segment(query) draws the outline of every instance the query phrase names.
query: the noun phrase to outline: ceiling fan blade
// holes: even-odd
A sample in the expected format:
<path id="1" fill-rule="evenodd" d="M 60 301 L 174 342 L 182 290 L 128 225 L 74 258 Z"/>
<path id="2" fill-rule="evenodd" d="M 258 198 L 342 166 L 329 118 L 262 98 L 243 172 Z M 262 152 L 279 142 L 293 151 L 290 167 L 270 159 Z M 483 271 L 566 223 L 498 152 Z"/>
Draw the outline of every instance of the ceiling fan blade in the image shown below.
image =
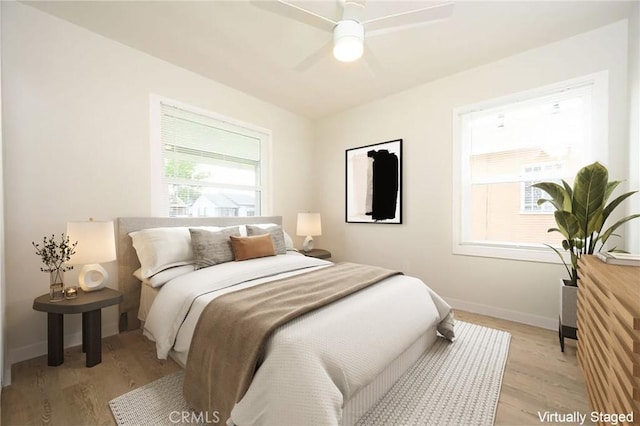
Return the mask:
<path id="1" fill-rule="evenodd" d="M 375 77 L 381 73 L 383 69 L 380 62 L 367 45 L 365 43 L 364 48 L 364 53 L 362 58 L 363 64 L 371 76 Z"/>
<path id="2" fill-rule="evenodd" d="M 308 10 L 301 7 L 289 1 L 283 0 L 271 0 L 267 1 L 263 0 L 252 0 L 251 4 L 262 9 L 293 20 L 315 27 L 328 32 L 332 32 L 337 22 Z"/>
<path id="3" fill-rule="evenodd" d="M 331 57 L 331 53 L 333 48 L 333 41 L 331 40 L 316 51 L 304 59 L 293 68 L 300 73 L 305 71 L 317 63 L 322 59 L 326 57 Z"/>
<path id="4" fill-rule="evenodd" d="M 374 36 L 390 32 L 427 24 L 436 21 L 448 18 L 453 12 L 454 2 L 440 3 L 442 4 L 433 5 L 423 8 L 404 12 L 373 19 L 363 22 L 366 29 L 366 36 Z"/>

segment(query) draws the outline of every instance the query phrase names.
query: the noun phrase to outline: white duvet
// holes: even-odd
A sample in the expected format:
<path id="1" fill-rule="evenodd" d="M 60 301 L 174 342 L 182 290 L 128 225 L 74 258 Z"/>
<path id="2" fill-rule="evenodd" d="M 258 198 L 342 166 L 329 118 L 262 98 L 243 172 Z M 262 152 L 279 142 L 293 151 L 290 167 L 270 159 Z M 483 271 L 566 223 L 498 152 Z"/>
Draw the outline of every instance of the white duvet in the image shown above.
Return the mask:
<path id="1" fill-rule="evenodd" d="M 343 404 L 370 382 L 424 333 L 449 314 L 450 306 L 418 279 L 405 276 L 394 276 L 352 295 L 296 319 L 278 328 L 268 342 L 264 361 L 259 368 L 248 391 L 232 410 L 230 422 L 237 425 L 336 425 L 341 423 Z M 189 273 L 170 281 L 162 287 L 150 309 L 143 333 L 156 342 L 158 358 L 165 359 L 171 350 L 179 362 L 186 364 L 189 346 L 197 320 L 207 303 L 222 294 L 268 281 L 328 266 L 329 262 L 292 253 L 247 261 L 227 263 Z"/>

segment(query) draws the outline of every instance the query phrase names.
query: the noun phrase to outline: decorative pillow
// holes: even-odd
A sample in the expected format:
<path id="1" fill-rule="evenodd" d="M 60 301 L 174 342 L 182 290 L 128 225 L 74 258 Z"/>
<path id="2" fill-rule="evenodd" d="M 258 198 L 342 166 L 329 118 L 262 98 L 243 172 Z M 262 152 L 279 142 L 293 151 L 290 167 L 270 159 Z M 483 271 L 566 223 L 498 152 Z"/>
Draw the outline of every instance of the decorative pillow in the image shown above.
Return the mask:
<path id="1" fill-rule="evenodd" d="M 143 278 L 141 273 L 141 269 L 136 270 L 133 274 L 138 279 L 143 283 L 155 288 L 159 287 L 163 285 L 172 279 L 184 274 L 191 272 L 195 269 L 193 264 L 173 267 L 160 272 L 148 278 Z"/>
<path id="2" fill-rule="evenodd" d="M 141 265 L 141 277 L 147 278 L 159 272 L 172 267 L 190 264 L 194 263 L 194 253 L 192 249 L 191 238 L 188 228 L 184 227 L 168 227 L 164 228 L 151 228 L 129 233 Z"/>
<path id="3" fill-rule="evenodd" d="M 284 233 L 280 225 L 272 225 L 267 227 L 263 226 L 255 225 L 246 225 L 247 231 L 247 236 L 254 236 L 261 235 L 270 234 L 273 240 L 273 243 L 275 248 L 276 254 L 286 254 L 287 249 L 284 236 Z"/>
<path id="4" fill-rule="evenodd" d="M 230 227 L 214 232 L 202 229 L 194 228 L 189 229 L 191 236 L 192 245 L 195 256 L 195 270 L 234 260 L 234 254 L 231 245 L 230 236 L 240 236 L 239 228 L 237 227 Z"/>
<path id="5" fill-rule="evenodd" d="M 273 241 L 272 236 L 267 233 L 266 234 L 246 237 L 239 237 L 231 236 L 230 238 L 234 256 L 236 261 L 239 261 L 269 256 L 275 256 L 276 252 Z"/>

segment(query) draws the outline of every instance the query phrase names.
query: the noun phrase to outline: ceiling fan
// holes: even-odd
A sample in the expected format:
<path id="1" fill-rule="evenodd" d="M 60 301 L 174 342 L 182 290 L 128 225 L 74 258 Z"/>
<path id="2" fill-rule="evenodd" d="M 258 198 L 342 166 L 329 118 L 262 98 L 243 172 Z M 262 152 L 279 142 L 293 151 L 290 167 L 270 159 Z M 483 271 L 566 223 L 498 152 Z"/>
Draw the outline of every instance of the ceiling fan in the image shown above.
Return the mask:
<path id="1" fill-rule="evenodd" d="M 336 0 L 337 9 L 335 18 L 324 16 L 302 6 L 303 2 L 294 2 L 290 0 L 252 0 L 253 4 L 261 8 L 277 14 L 332 33 L 334 37 L 328 43 L 297 65 L 295 69 L 299 71 L 305 70 L 321 59 L 331 49 L 334 57 L 340 62 L 352 62 L 358 60 L 366 50 L 366 58 L 371 66 L 375 63 L 375 59 L 364 43 L 365 38 L 405 29 L 444 19 L 450 16 L 453 10 L 453 1 L 433 1 L 428 5 L 416 9 L 394 13 L 372 18 L 365 18 L 366 0 Z"/>

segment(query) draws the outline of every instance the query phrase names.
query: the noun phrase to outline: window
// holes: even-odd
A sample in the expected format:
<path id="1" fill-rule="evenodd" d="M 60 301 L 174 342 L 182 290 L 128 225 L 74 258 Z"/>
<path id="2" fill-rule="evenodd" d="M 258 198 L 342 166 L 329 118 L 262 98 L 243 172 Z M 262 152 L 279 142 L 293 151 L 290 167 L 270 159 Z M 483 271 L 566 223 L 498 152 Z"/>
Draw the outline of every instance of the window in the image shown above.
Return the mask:
<path id="1" fill-rule="evenodd" d="M 454 253 L 531 260 L 554 260 L 542 244 L 560 245 L 561 234 L 546 232 L 555 226 L 553 208 L 548 202 L 538 207 L 537 200 L 547 194 L 531 185 L 541 181 L 566 181 L 571 185 L 578 169 L 595 160 L 606 162 L 607 132 L 606 71 L 572 81 L 454 110 L 454 166 Z"/>
<path id="2" fill-rule="evenodd" d="M 266 162 L 270 132 L 172 101 L 152 97 L 152 126 L 157 127 L 153 136 L 155 165 L 153 178 L 158 193 L 154 199 L 155 208 L 159 213 L 173 217 L 212 216 L 252 216 L 263 214 L 266 196 L 265 192 Z"/>

